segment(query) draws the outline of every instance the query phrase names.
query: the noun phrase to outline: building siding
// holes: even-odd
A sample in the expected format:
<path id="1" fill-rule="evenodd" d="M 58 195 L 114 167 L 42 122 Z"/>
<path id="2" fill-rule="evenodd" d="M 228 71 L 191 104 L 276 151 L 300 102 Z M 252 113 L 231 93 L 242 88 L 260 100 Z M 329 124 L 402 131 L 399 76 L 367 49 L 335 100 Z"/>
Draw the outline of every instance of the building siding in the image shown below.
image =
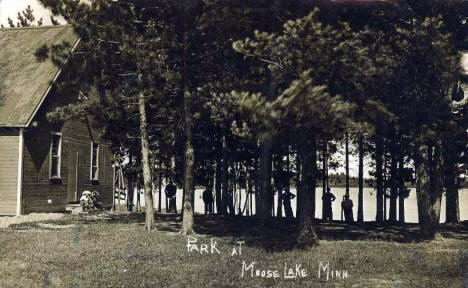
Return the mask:
<path id="1" fill-rule="evenodd" d="M 113 198 L 112 191 L 112 165 L 113 157 L 108 143 L 102 139 L 101 129 L 98 122 L 91 117 L 84 119 L 73 119 L 52 123 L 47 118 L 47 111 L 53 111 L 57 107 L 75 103 L 77 99 L 77 93 L 67 89 L 59 94 L 53 91 L 49 94 L 33 120 L 33 124 L 24 131 L 24 153 L 22 199 L 23 213 L 42 212 L 57 212 L 64 211 L 68 203 L 75 202 L 81 197 L 81 193 L 86 190 L 97 190 L 100 194 L 98 200 L 106 206 L 111 206 Z M 61 177 L 58 181 L 49 179 L 49 165 L 51 136 L 51 132 L 60 132 L 62 136 L 61 163 Z M 93 140 L 100 144 L 99 182 L 93 182 L 90 179 L 91 144 Z M 79 164 L 75 162 L 77 153 L 79 154 Z M 78 175 L 76 175 L 76 168 L 78 168 Z M 74 196 L 76 191 L 76 198 Z"/>
<path id="2" fill-rule="evenodd" d="M 0 215 L 16 215 L 17 197 L 18 173 L 19 134 L 17 129 L 1 129 L 0 132 Z"/>
<path id="3" fill-rule="evenodd" d="M 67 204 L 80 199 L 82 191 L 89 190 L 96 190 L 100 193 L 98 200 L 108 207 L 112 205 L 112 161 L 113 157 L 108 145 L 101 137 L 97 124 L 93 121 L 69 120 L 60 126 L 44 124 L 42 128 L 30 129 L 25 135 L 24 162 L 22 207 L 24 213 L 41 212 L 57 212 L 64 211 Z M 49 150 L 52 132 L 62 132 L 61 167 L 61 179 L 49 179 L 50 154 Z M 93 141 L 100 143 L 99 160 L 99 181 L 90 181 L 91 143 Z M 76 190 L 76 198 L 71 200 L 70 195 L 74 194 L 70 189 Z M 75 160 L 78 152 L 79 157 L 78 166 Z M 78 174 L 76 174 L 76 168 L 78 168 Z"/>

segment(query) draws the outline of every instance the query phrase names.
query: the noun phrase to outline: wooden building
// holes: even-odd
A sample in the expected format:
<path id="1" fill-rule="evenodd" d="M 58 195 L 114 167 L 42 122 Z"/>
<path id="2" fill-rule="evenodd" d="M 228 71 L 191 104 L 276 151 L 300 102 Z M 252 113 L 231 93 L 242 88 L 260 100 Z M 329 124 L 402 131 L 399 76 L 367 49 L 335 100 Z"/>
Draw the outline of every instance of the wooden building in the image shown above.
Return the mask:
<path id="1" fill-rule="evenodd" d="M 99 200 L 106 206 L 111 206 L 113 199 L 112 183 L 113 179 L 112 154 L 108 143 L 104 141 L 99 124 L 93 119 L 68 120 L 57 123 L 48 121 L 46 114 L 57 107 L 78 101 L 78 91 L 56 92 L 52 87 L 52 83 L 61 79 L 63 73 L 50 60 L 38 61 L 34 53 L 43 45 L 61 44 L 65 40 L 75 47 L 80 43 L 71 26 L 49 26 L 42 27 L 0 29 L 0 215 L 17 215 L 35 212 L 55 212 L 64 211 L 67 205 L 79 201 L 82 192 L 86 190 L 96 190 L 100 193 Z"/>

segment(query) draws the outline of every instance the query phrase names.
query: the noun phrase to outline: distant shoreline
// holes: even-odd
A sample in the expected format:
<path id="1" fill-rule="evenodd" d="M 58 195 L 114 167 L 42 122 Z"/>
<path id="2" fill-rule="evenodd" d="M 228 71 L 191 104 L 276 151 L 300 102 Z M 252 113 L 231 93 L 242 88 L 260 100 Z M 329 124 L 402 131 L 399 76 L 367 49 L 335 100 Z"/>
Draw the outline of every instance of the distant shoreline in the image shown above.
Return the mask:
<path id="1" fill-rule="evenodd" d="M 343 174 L 333 174 L 328 176 L 328 184 L 330 187 L 345 188 L 346 186 L 345 175 Z M 376 180 L 371 178 L 364 178 L 363 180 L 364 188 L 375 188 L 376 186 Z M 358 178 L 356 177 L 351 177 L 350 176 L 349 181 L 350 188 L 357 188 L 359 187 L 358 182 Z M 405 185 L 406 188 L 415 188 L 415 184 L 410 182 L 406 182 Z M 468 188 L 468 180 L 467 180 L 462 183 L 461 188 L 462 189 Z M 322 179 L 318 179 L 320 180 L 317 180 L 317 187 L 322 187 Z"/>

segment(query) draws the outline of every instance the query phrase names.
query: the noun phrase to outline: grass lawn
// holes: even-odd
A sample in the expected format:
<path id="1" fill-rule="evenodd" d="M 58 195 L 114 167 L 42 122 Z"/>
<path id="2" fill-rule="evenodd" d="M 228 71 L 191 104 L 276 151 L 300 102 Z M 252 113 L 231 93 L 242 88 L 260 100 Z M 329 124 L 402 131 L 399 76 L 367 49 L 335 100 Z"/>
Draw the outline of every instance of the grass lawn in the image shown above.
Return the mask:
<path id="1" fill-rule="evenodd" d="M 195 250 L 190 252 L 186 249 L 188 238 L 176 233 L 181 219 L 157 216 L 158 231 L 146 233 L 142 224 L 143 216 L 114 215 L 109 217 L 84 217 L 70 216 L 62 220 L 20 225 L 0 231 L 0 287 L 250 287 L 458 287 L 468 284 L 468 248 L 465 225 L 454 229 L 458 234 L 451 234 L 442 241 L 420 243 L 416 242 L 371 240 L 322 240 L 320 245 L 302 250 L 292 249 L 288 243 L 292 234 L 287 225 L 274 226 L 266 232 L 261 232 L 248 220 L 235 220 L 200 217 L 196 219 L 198 243 L 208 243 L 208 249 L 212 238 L 219 252 L 201 254 Z M 350 227 L 331 224 L 323 226 L 319 234 L 328 239 L 333 235 L 338 235 Z M 296 263 L 302 270 L 296 279 L 285 279 L 284 274 L 285 264 L 296 272 Z M 234 247 L 238 247 L 237 241 L 245 241 L 242 247 L 242 255 L 231 255 Z M 324 270 L 318 275 L 321 262 L 330 268 L 328 282 Z M 278 272 L 279 278 L 261 277 L 263 269 L 265 274 Z M 354 227 L 354 231 L 366 231 L 366 227 Z M 253 276 L 249 265 L 254 262 Z M 399 231 L 412 229 L 400 227 Z M 246 266 L 242 277 L 243 262 Z M 328 229 L 337 229 L 331 234 Z M 261 272 L 256 277 L 256 268 Z"/>

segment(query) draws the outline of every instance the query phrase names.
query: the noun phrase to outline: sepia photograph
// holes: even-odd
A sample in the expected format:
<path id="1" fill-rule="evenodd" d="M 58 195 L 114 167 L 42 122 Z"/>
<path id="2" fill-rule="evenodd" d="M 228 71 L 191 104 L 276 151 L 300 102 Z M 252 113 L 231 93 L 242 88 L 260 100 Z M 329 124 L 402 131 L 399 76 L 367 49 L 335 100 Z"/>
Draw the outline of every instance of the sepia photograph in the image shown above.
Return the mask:
<path id="1" fill-rule="evenodd" d="M 340 287 L 393 288 L 468 288 L 468 0 L 0 0 L 0 288 L 31 287 L 264 288 Z"/>

